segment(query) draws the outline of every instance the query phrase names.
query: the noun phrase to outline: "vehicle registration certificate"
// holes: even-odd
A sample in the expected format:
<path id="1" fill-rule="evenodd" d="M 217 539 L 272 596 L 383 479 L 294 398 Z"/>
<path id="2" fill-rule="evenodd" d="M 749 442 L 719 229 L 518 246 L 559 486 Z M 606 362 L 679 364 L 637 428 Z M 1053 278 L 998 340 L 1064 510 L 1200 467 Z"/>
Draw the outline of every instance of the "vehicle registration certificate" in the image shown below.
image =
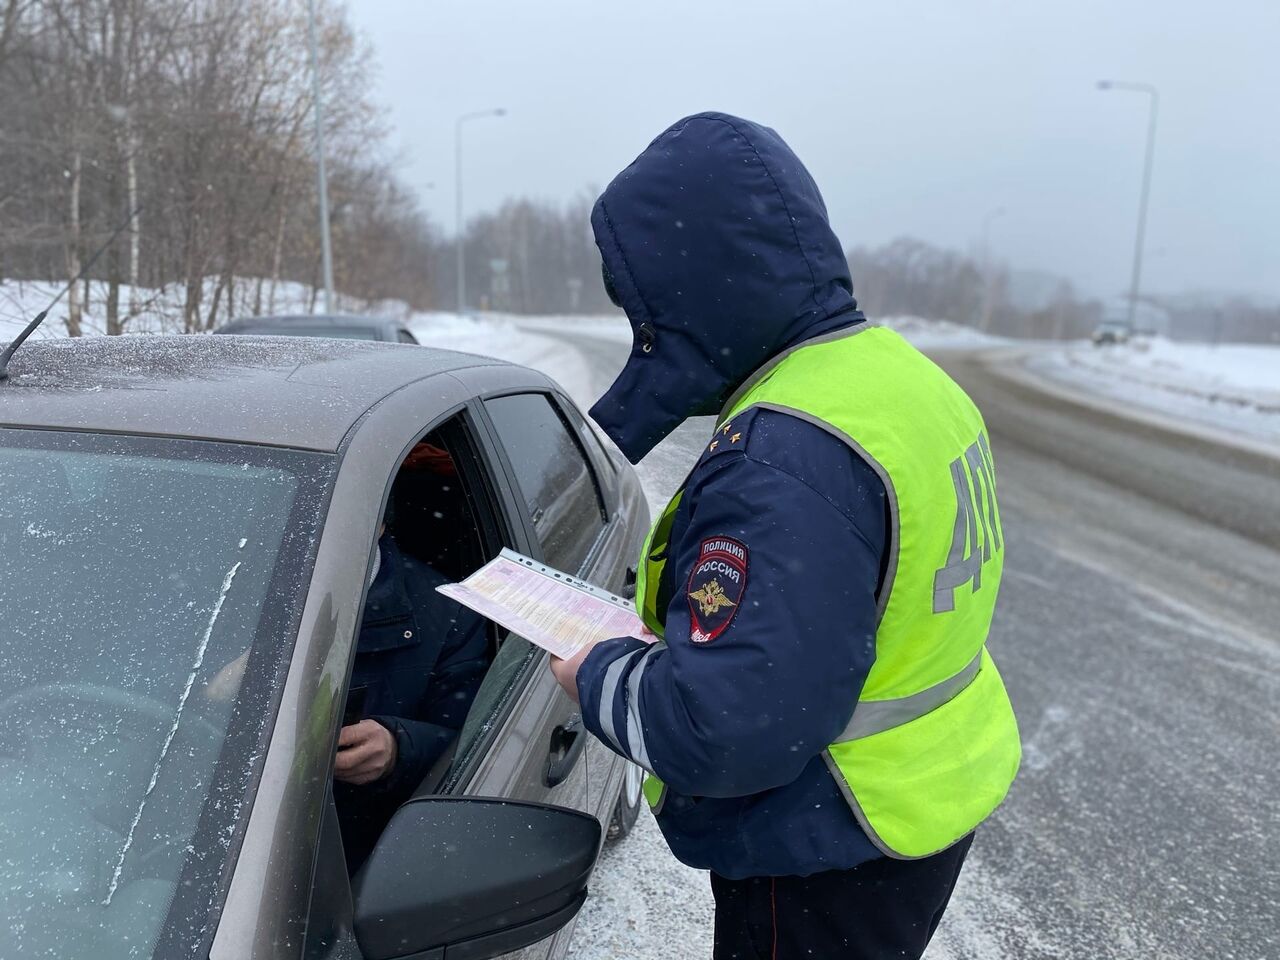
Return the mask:
<path id="1" fill-rule="evenodd" d="M 438 592 L 455 600 L 560 658 L 567 659 L 594 642 L 624 636 L 648 639 L 632 602 L 510 550 L 504 548 L 499 555 L 462 582 L 437 587 Z"/>

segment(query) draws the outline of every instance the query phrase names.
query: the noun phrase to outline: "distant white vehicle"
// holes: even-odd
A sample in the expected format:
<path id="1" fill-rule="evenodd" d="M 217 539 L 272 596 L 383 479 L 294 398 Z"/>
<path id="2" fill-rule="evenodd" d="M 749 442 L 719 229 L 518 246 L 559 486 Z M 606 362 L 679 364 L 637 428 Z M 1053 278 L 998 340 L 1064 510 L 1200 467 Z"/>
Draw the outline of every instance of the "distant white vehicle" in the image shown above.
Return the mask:
<path id="1" fill-rule="evenodd" d="M 1135 338 L 1157 336 L 1168 336 L 1170 329 L 1170 317 L 1165 309 L 1151 302 L 1140 300 L 1131 313 L 1127 298 L 1117 297 L 1105 303 L 1100 322 L 1091 337 L 1095 345 L 1123 343 Z"/>
<path id="2" fill-rule="evenodd" d="M 1091 338 L 1094 345 L 1099 346 L 1110 344 L 1122 344 L 1128 341 L 1133 332 L 1126 322 L 1113 320 L 1104 320 L 1094 330 Z"/>

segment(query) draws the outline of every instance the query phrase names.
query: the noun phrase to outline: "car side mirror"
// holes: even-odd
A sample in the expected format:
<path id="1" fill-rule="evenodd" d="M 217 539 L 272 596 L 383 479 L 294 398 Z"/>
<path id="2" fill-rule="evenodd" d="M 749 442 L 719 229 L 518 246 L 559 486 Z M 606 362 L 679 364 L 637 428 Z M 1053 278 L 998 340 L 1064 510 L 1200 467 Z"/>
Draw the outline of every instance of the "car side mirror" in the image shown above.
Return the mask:
<path id="1" fill-rule="evenodd" d="M 411 799 L 396 812 L 353 884 L 355 935 L 367 960 L 445 960 L 483 960 L 525 947 L 555 933 L 574 917 L 586 899 L 588 881 L 601 846 L 602 828 L 596 818 L 565 808 L 504 800 L 466 797 L 427 797 Z"/>

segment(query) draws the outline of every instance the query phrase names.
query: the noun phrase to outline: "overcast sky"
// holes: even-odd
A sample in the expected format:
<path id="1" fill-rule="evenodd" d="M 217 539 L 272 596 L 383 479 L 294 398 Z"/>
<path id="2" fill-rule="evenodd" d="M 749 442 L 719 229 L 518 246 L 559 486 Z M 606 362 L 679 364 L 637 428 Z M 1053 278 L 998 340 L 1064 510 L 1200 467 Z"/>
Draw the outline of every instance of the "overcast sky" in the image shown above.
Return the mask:
<path id="1" fill-rule="evenodd" d="M 1148 107 L 1145 95 L 1095 90 L 1098 78 L 1146 81 L 1159 87 L 1161 100 L 1144 274 L 1155 292 L 1240 291 L 1280 298 L 1280 0 L 1023 0 L 1019 2 L 964 0 L 541 0 L 348 0 L 350 17 L 372 46 L 378 66 L 377 97 L 387 108 L 399 169 L 437 222 L 451 231 L 454 223 L 454 118 L 465 111 L 504 106 L 509 116 L 468 123 L 465 135 L 465 199 L 469 213 L 494 208 L 509 194 L 560 200 L 591 186 L 602 187 L 663 128 L 682 116 L 708 108 L 736 113 L 775 127 L 805 161 L 823 190 L 836 231 L 846 246 L 880 244 L 904 233 L 956 248 L 977 248 L 985 215 L 1003 207 L 989 227 L 993 253 L 1015 266 L 1071 276 L 1087 293 L 1108 297 L 1128 287 Z"/>

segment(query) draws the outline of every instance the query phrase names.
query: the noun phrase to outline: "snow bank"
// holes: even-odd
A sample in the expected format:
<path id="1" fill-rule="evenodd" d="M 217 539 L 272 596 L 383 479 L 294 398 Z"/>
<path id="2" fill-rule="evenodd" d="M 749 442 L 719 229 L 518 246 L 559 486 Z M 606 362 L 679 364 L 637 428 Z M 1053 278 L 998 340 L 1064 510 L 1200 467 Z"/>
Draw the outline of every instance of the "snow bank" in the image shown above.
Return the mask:
<path id="1" fill-rule="evenodd" d="M 339 296 L 338 310 L 349 313 L 390 316 L 403 321 L 423 343 L 505 359 L 537 367 L 527 357 L 544 358 L 540 350 L 530 354 L 521 336 L 543 333 L 577 335 L 619 344 L 631 344 L 632 332 L 624 314 L 527 316 L 498 313 L 466 315 L 443 311 L 415 312 L 400 300 L 370 303 Z M 228 296 L 231 310 L 224 299 L 219 312 L 219 324 L 254 314 L 259 303 L 263 314 L 304 314 L 322 310 L 322 301 L 309 285 L 283 280 L 273 288 L 266 279 L 259 297 L 258 278 L 237 278 Z M 963 349 L 997 345 L 1009 342 L 959 324 L 898 315 L 875 321 L 895 330 L 923 349 Z M 0 279 L 0 341 L 9 340 L 62 290 L 62 281 L 21 281 Z M 181 319 L 186 290 L 177 284 L 159 288 L 138 288 L 136 299 L 140 313 L 126 322 L 126 333 L 181 334 Z M 107 284 L 90 280 L 88 305 L 82 316 L 82 330 L 88 336 L 105 335 Z M 65 296 L 34 335 L 41 340 L 66 336 L 67 303 Z M 201 307 L 207 311 L 212 303 L 218 280 L 208 278 Z M 128 315 L 131 287 L 120 286 L 120 313 Z"/>
<path id="2" fill-rule="evenodd" d="M 1050 349 L 1028 358 L 1025 365 L 1031 371 L 1141 409 L 1234 433 L 1280 441 L 1280 346 L 1252 344 L 1216 345 L 1178 342 L 1156 337 L 1136 339 L 1125 344 L 1096 347 L 1084 342 Z"/>
<path id="3" fill-rule="evenodd" d="M 930 320 L 913 316 L 892 316 L 874 319 L 875 324 L 893 329 L 921 350 L 964 349 L 976 349 L 1010 344 L 1011 340 L 985 333 L 975 328 L 943 320 Z"/>
<path id="4" fill-rule="evenodd" d="M 62 291 L 66 281 L 25 281 L 0 279 L 0 339 L 7 342 Z M 132 334 L 174 334 L 183 332 L 181 320 L 186 294 L 185 286 L 175 284 L 159 288 L 137 288 L 138 316 L 126 320 L 126 332 Z M 261 312 L 265 314 L 305 314 L 322 309 L 322 299 L 315 294 L 310 286 L 290 281 L 280 281 L 272 291 L 270 280 L 262 280 Z M 255 315 L 259 279 L 238 277 L 220 303 L 218 325 L 237 318 Z M 89 336 L 104 335 L 106 330 L 106 304 L 108 284 L 97 280 L 89 282 L 89 304 L 82 316 L 83 333 Z M 382 313 L 399 317 L 409 311 L 405 304 L 393 301 L 377 304 L 369 304 L 339 296 L 337 305 L 341 311 L 352 313 Z M 67 298 L 63 297 L 33 336 L 40 339 L 66 337 Z M 203 292 L 202 309 L 207 312 L 212 303 L 219 280 L 208 278 Z M 132 288 L 122 284 L 119 295 L 121 316 L 127 319 Z"/>
<path id="5" fill-rule="evenodd" d="M 536 369 L 555 379 L 573 399 L 585 408 L 598 394 L 599 372 L 592 369 L 585 355 L 579 351 L 565 349 L 565 335 L 630 344 L 630 330 L 623 316 L 558 316 L 528 317 L 504 314 L 461 316 L 454 313 L 430 312 L 410 314 L 406 325 L 422 344 L 497 358 Z M 561 334 L 557 338 L 546 334 Z"/>
<path id="6" fill-rule="evenodd" d="M 990 347 L 1010 344 L 1009 339 L 984 333 L 975 328 L 947 321 L 930 320 L 906 315 L 872 319 L 875 325 L 893 329 L 921 349 L 965 349 Z M 632 334 L 625 315 L 619 314 L 582 317 L 526 317 L 513 319 L 523 328 L 530 330 L 549 330 L 563 333 L 571 330 L 599 339 L 626 344 L 631 344 Z"/>
<path id="7" fill-rule="evenodd" d="M 579 337 L 623 345 L 632 343 L 631 328 L 623 314 L 526 316 L 512 314 L 488 313 L 466 316 L 444 312 L 411 313 L 406 323 L 420 340 L 431 345 L 494 357 L 535 367 L 556 376 L 539 364 L 549 358 L 555 367 L 572 358 L 555 359 L 544 356 L 545 343 L 540 335 L 553 335 L 562 347 L 564 337 Z M 898 332 L 921 349 L 971 349 L 1007 345 L 1012 341 L 947 321 L 936 321 L 910 316 L 894 316 L 875 321 Z"/>
<path id="8" fill-rule="evenodd" d="M 568 953 L 569 960 L 657 960 L 661 958 L 708 958 L 712 957 L 714 904 L 707 873 L 684 866 L 672 856 L 651 813 L 642 809 L 632 834 L 617 844 L 606 845 L 592 879 L 589 898 L 578 917 Z"/>
<path id="9" fill-rule="evenodd" d="M 1200 343 L 1174 342 L 1162 337 L 1135 339 L 1126 344 L 1098 348 L 1076 345 L 1066 352 L 1072 363 L 1078 366 L 1132 375 L 1139 374 L 1144 382 L 1180 390 L 1194 388 L 1206 395 L 1215 394 L 1253 404 L 1261 393 L 1269 393 L 1280 400 L 1280 346 L 1245 344 L 1212 345 Z"/>
<path id="10" fill-rule="evenodd" d="M 562 334 L 569 333 L 625 345 L 631 345 L 633 337 L 631 328 L 624 314 L 620 312 L 613 314 L 581 316 L 543 316 L 515 318 L 521 327 L 528 330 L 553 332 Z"/>

